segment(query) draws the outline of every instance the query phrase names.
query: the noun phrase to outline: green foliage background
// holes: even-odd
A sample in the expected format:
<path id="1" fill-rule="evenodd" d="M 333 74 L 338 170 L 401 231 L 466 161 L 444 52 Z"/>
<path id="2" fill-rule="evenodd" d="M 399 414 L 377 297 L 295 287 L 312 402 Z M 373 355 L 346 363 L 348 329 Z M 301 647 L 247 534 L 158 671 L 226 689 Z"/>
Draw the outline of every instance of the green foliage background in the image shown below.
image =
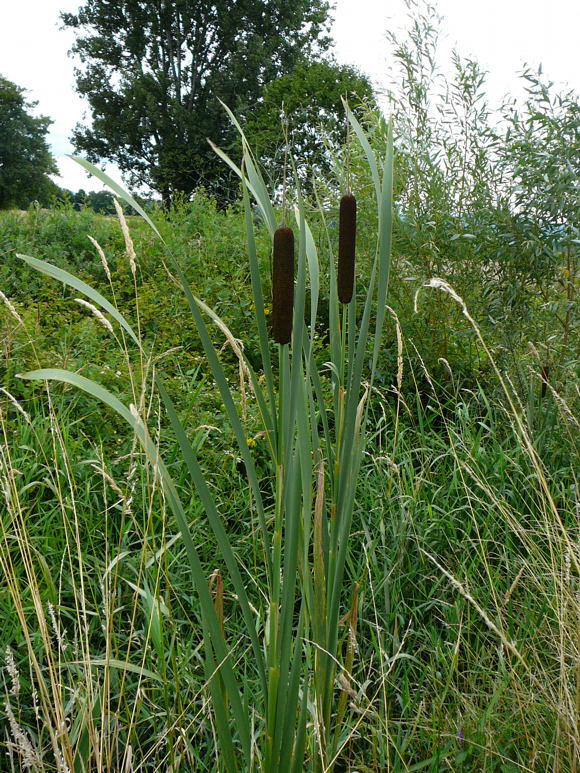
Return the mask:
<path id="1" fill-rule="evenodd" d="M 29 112 L 37 105 L 26 100 L 24 95 L 25 90 L 0 75 L 0 209 L 26 206 L 33 198 L 46 205 L 58 188 L 47 175 L 57 173 L 56 163 L 49 151 L 46 135 L 52 121 L 46 116 L 35 117 Z"/>

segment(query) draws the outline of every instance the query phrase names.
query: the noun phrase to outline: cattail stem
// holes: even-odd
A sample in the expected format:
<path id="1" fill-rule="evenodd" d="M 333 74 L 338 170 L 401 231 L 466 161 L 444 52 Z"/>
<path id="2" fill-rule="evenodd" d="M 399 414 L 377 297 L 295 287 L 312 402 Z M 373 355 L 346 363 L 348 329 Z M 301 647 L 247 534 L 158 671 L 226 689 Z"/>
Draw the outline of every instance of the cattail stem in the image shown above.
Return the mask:
<path id="1" fill-rule="evenodd" d="M 272 310 L 272 334 L 275 341 L 280 344 L 288 344 L 291 339 L 293 316 L 294 282 L 294 236 L 291 228 L 282 226 L 275 231 L 273 245 Z"/>
<path id="2" fill-rule="evenodd" d="M 285 143 L 284 159 L 283 178 L 282 205 L 282 226 L 286 227 L 286 199 L 287 177 L 287 168 L 289 147 L 288 128 L 288 119 L 286 114 L 284 114 L 283 123 L 283 127 Z"/>
<path id="3" fill-rule="evenodd" d="M 352 299 L 354 287 L 355 265 L 356 219 L 356 198 L 348 192 L 340 199 L 339 222 L 339 240 L 337 284 L 338 288 L 338 298 L 341 303 L 348 304 Z"/>

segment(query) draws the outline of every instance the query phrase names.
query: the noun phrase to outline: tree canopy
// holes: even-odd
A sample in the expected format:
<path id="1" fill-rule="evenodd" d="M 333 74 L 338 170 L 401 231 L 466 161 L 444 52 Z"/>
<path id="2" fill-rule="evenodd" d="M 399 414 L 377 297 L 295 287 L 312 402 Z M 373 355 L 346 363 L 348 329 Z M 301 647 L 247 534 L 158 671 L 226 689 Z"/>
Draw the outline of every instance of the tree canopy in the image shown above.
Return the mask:
<path id="1" fill-rule="evenodd" d="M 227 0 L 119 0 L 113 3 L 102 0 L 86 0 L 77 13 L 62 13 L 63 24 L 78 31 L 73 50 L 83 65 L 76 72 L 78 93 L 87 98 L 92 112 L 92 126 L 77 126 L 73 138 L 76 148 L 94 160 L 107 159 L 115 162 L 133 185 L 147 185 L 160 192 L 167 202 L 177 190 L 187 194 L 200 185 L 221 196 L 229 190 L 222 164 L 207 144 L 207 138 L 226 148 L 233 140 L 233 132 L 219 99 L 243 116 L 260 100 L 265 85 L 292 71 L 300 60 L 319 57 L 331 45 L 327 33 L 329 17 L 329 0 L 240 0 L 234 4 Z"/>
<path id="2" fill-rule="evenodd" d="M 25 90 L 0 75 L 0 209 L 11 207 L 26 207 L 34 198 L 45 204 L 55 187 L 48 175 L 58 172 L 55 162 L 49 151 L 46 136 L 51 120 L 45 116 L 35 117 L 28 112 L 38 103 L 27 101 L 24 96 Z"/>

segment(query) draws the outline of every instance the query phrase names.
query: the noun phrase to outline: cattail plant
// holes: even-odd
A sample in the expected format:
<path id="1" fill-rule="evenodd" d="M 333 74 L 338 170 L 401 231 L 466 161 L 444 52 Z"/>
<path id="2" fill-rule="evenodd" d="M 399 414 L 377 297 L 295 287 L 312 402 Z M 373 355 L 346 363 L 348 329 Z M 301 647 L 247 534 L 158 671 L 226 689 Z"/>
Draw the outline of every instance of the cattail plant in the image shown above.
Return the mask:
<path id="1" fill-rule="evenodd" d="M 356 218 L 356 199 L 352 193 L 347 193 L 340 199 L 339 214 L 339 238 L 338 261 L 338 273 L 337 280 L 339 301 L 344 304 L 348 304 L 352 299 L 354 287 L 355 269 Z"/>
<path id="2" fill-rule="evenodd" d="M 343 308 L 350 334 L 340 324 L 340 303 L 348 304 L 353 296 L 356 201 L 349 193 L 342 199 L 338 277 L 331 254 L 325 256 L 330 267 L 329 364 L 316 362 L 315 323 L 320 284 L 318 250 L 307 221 L 298 178 L 295 182 L 295 212 L 298 238 L 296 281 L 294 277 L 294 232 L 285 222 L 277 229 L 274 209 L 251 149 L 235 117 L 227 110 L 242 139 L 243 162 L 240 168 L 216 147 L 216 152 L 241 177 L 251 284 L 262 372 L 257 374 L 240 346 L 234 349 L 248 376 L 263 425 L 262 432 L 269 456 L 269 482 L 258 476 L 246 427 L 208 327 L 208 317 L 230 341 L 234 338 L 224 321 L 192 293 L 181 268 L 167 251 L 183 290 L 244 465 L 250 493 L 249 511 L 256 514 L 262 544 L 261 559 L 266 589 L 262 596 L 243 575 L 212 491 L 205 479 L 194 448 L 160 377 L 155 384 L 167 412 L 195 493 L 203 508 L 225 566 L 220 595 L 235 599 L 249 654 L 241 653 L 227 623 L 234 613 L 225 616 L 210 587 L 210 572 L 203 564 L 187 520 L 180 493 L 184 486 L 176 486 L 141 415 L 96 383 L 76 373 L 53 369 L 34 371 L 24 377 L 69 382 L 104 402 L 129 423 L 158 477 L 177 522 L 193 578 L 203 631 L 206 685 L 211 703 L 220 771 L 261 770 L 267 773 L 299 773 L 306 770 L 331 772 L 344 746 L 344 723 L 348 721 L 358 613 L 358 587 L 353 576 L 350 608 L 344 609 L 347 561 L 358 474 L 365 451 L 368 398 L 373 386 L 385 314 L 390 261 L 393 153 L 391 129 L 384 159 L 377 159 L 359 123 L 347 107 L 347 116 L 367 158 L 377 196 L 379 235 L 359 324 L 352 305 Z M 273 243 L 273 338 L 279 345 L 279 368 L 273 368 L 250 196 L 254 198 Z M 68 272 L 27 256 L 21 256 L 28 264 L 76 289 L 119 324 L 142 353 L 143 345 L 130 323 L 106 298 Z M 141 214 L 161 239 L 156 227 L 137 202 L 98 169 L 85 161 L 81 162 Z M 304 324 L 307 283 L 310 287 L 310 326 Z M 346 646 L 342 619 L 349 620 Z"/>

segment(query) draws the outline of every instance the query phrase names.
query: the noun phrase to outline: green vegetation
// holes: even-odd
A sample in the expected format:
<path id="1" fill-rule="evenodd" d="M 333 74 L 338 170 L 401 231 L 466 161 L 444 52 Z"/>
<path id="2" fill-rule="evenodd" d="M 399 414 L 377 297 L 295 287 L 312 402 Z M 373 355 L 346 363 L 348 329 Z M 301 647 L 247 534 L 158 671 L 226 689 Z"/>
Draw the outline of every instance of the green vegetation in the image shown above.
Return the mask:
<path id="1" fill-rule="evenodd" d="M 298 148 L 290 147 L 285 202 L 275 184 L 264 184 L 251 136 L 231 155 L 241 196 L 227 208 L 203 190 L 136 215 L 122 195 L 113 215 L 98 214 L 77 201 L 0 213 L 0 319 L 3 356 L 0 362 L 0 565 L 2 572 L 0 651 L 4 652 L 2 749 L 8 771 L 326 771 L 464 773 L 577 773 L 579 767 L 580 655 L 576 284 L 579 234 L 573 171 L 579 168 L 576 95 L 558 93 L 539 75 L 527 72 L 528 102 L 491 114 L 478 65 L 455 56 L 455 76 L 440 96 L 432 19 L 418 19 L 406 41 L 390 41 L 402 72 L 391 93 L 392 125 L 371 107 L 351 115 L 348 141 L 326 154 L 327 171 L 305 174 Z M 283 221 L 294 230 L 297 269 L 292 344 L 277 346 L 269 336 L 273 232 Z M 356 197 L 356 281 L 353 302 L 338 304 L 336 275 L 340 200 L 349 184 Z"/>

